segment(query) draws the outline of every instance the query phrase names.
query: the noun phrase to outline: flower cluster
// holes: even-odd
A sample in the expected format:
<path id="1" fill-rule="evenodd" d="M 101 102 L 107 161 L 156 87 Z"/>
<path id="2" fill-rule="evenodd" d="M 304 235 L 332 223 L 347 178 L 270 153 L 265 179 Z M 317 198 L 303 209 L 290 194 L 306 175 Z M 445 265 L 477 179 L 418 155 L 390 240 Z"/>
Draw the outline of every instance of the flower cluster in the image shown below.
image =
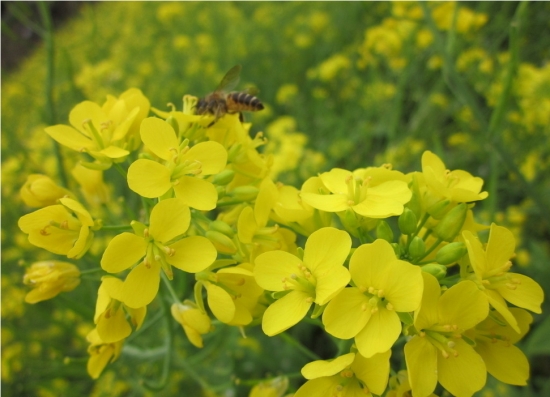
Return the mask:
<path id="1" fill-rule="evenodd" d="M 25 300 L 32 304 L 78 287 L 81 270 L 101 272 L 92 330 L 88 333 L 89 349 L 88 373 L 94 378 L 121 355 L 125 341 L 145 324 L 148 308 L 157 299 L 171 304 L 165 312 L 181 325 L 190 343 L 200 349 L 216 323 L 238 327 L 245 336 L 247 328 L 259 324 L 267 336 L 276 336 L 308 318 L 339 343 L 339 353 L 331 360 L 310 362 L 301 371 L 307 382 L 296 391 L 295 396 L 370 395 L 393 395 L 411 390 L 415 397 L 432 396 L 438 384 L 456 396 L 471 396 L 485 385 L 487 373 L 507 384 L 525 385 L 530 374 L 527 359 L 514 344 L 526 334 L 533 319 L 529 312 L 541 313 L 542 288 L 529 277 L 510 271 L 515 250 L 515 238 L 507 228 L 493 224 L 489 227 L 474 222 L 474 205 L 489 195 L 482 191 L 482 179 L 462 170 L 449 171 L 441 159 L 429 150 L 422 155 L 421 171 L 404 174 L 387 165 L 349 170 L 336 168 L 309 178 L 298 188 L 272 180 L 273 154 L 264 155 L 257 149 L 267 141 L 260 132 L 253 139 L 249 134 L 250 125 L 241 123 L 237 114 L 220 117 L 194 115 L 197 98 L 186 95 L 182 112 L 153 110 L 158 117 L 148 117 L 149 101 L 135 88 L 100 106 L 89 101 L 77 105 L 68 116 L 72 127 L 59 125 L 45 129 L 59 143 L 82 154 L 75 180 L 84 188 L 80 192 L 59 186 L 45 175 L 31 175 L 20 193 L 26 204 L 40 208 L 20 218 L 19 225 L 31 244 L 76 261 L 84 257 L 96 267 L 83 269 L 82 265 L 57 261 L 39 262 L 29 267 L 24 282 L 34 287 Z M 120 173 L 131 220 L 119 215 L 118 225 L 106 225 L 101 217 L 111 221 L 117 217 L 107 209 L 88 208 L 77 198 L 91 192 L 111 193 L 103 182 L 102 173 L 113 165 Z M 403 373 L 388 388 L 392 350 L 404 349 Z M 261 384 L 264 389 L 272 388 L 283 394 L 289 383 L 286 379 Z M 84 168 L 101 174 L 95 178 L 78 178 Z M 489 228 L 487 244 L 480 237 Z"/>

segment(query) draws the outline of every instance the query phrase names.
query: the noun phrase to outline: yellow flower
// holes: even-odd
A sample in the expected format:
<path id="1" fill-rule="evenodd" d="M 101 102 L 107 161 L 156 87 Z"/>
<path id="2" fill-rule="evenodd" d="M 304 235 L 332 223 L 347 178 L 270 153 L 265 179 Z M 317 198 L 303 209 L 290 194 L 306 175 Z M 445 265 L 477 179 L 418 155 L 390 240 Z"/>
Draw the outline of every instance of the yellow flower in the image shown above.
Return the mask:
<path id="1" fill-rule="evenodd" d="M 345 339 L 355 338 L 355 342 L 360 353 L 367 358 L 390 349 L 401 333 L 402 326 L 397 312 L 412 312 L 418 308 L 422 299 L 423 282 L 420 268 L 403 261 L 397 259 L 392 246 L 386 241 L 380 239 L 371 244 L 364 244 L 357 248 L 350 259 L 350 272 L 354 287 L 343 289 L 327 306 L 323 314 L 323 323 L 327 332 L 338 338 Z"/>
<path id="2" fill-rule="evenodd" d="M 121 106 L 105 110 L 97 104 L 90 101 L 84 101 L 74 107 L 69 114 L 69 120 L 72 127 L 59 124 L 45 129 L 46 133 L 59 143 L 76 151 L 87 153 L 97 161 L 96 165 L 86 164 L 101 169 L 107 169 L 115 162 L 122 161 L 130 152 L 124 148 L 124 139 L 140 109 L 136 108 L 130 111 Z"/>
<path id="3" fill-rule="evenodd" d="M 208 304 L 215 317 L 222 322 L 230 325 L 241 326 L 250 324 L 253 320 L 253 312 L 257 305 L 259 299 L 263 293 L 263 289 L 259 287 L 254 278 L 252 266 L 248 263 L 243 263 L 237 266 L 222 268 L 217 273 L 207 272 L 201 272 L 196 275 L 197 280 L 206 288 Z"/>
<path id="4" fill-rule="evenodd" d="M 170 280 L 172 277 L 172 266 L 191 273 L 202 271 L 215 261 L 217 254 L 216 249 L 206 237 L 196 236 L 188 237 L 172 243 L 175 238 L 184 234 L 188 229 L 190 222 L 190 211 L 183 200 L 176 198 L 160 201 L 151 212 L 149 228 L 134 221 L 136 234 L 126 232 L 116 236 L 109 243 L 101 259 L 101 265 L 104 270 L 110 273 L 117 273 L 129 268 L 144 257 L 146 258 L 131 270 L 123 284 L 121 295 L 121 300 L 126 305 L 132 308 L 138 308 L 148 305 L 155 297 L 159 288 L 161 267 Z"/>
<path id="5" fill-rule="evenodd" d="M 324 397 L 340 396 L 345 397 L 365 396 L 382 395 L 387 386 L 390 369 L 389 359 L 391 354 L 391 349 L 383 353 L 375 355 L 370 358 L 366 358 L 357 353 L 349 353 L 331 360 L 320 360 L 312 362 L 302 368 L 302 374 L 308 381 L 298 389 L 294 397 L 307 397 L 311 396 Z"/>
<path id="6" fill-rule="evenodd" d="M 501 382 L 514 385 L 526 385 L 529 377 L 529 362 L 526 356 L 518 347 L 514 346 L 529 331 L 529 327 L 533 320 L 532 316 L 525 310 L 517 308 L 511 308 L 510 311 L 514 317 L 521 332 L 517 332 L 508 325 L 503 325 L 505 322 L 505 318 L 498 313 L 494 313 L 481 323 L 471 330 L 466 333 L 471 340 L 475 340 L 475 350 L 483 359 L 489 373 Z"/>
<path id="7" fill-rule="evenodd" d="M 89 213 L 81 204 L 74 200 L 69 198 L 59 198 L 60 204 L 46 207 L 29 214 L 25 215 L 19 219 L 18 225 L 21 230 L 28 235 L 29 242 L 34 245 L 56 254 L 65 255 L 69 258 L 73 258 L 77 259 L 83 256 L 91 245 L 93 238 L 93 233 L 90 229 L 95 226 L 94 221 Z M 72 215 L 75 214 L 76 218 Z"/>
<path id="8" fill-rule="evenodd" d="M 162 164 L 148 159 L 140 159 L 131 164 L 128 170 L 128 184 L 131 190 L 144 197 L 153 198 L 164 196 L 173 189 L 175 196 L 182 200 L 185 205 L 201 210 L 213 210 L 216 206 L 218 195 L 214 185 L 202 177 L 219 173 L 224 169 L 227 161 L 227 153 L 223 146 L 216 142 L 201 142 L 190 148 L 185 141 L 180 145 L 175 132 L 170 124 L 160 119 L 151 117 L 144 120 L 141 125 L 141 136 L 144 143 L 151 151 L 166 163 Z"/>
<path id="9" fill-rule="evenodd" d="M 88 352 L 90 356 L 87 365 L 87 373 L 94 379 L 98 379 L 107 364 L 114 362 L 120 356 L 124 339 L 114 343 L 106 343 L 102 341 L 96 329 L 93 329 L 86 337 L 90 345 L 88 348 Z"/>
<path id="10" fill-rule="evenodd" d="M 42 207 L 57 204 L 57 200 L 63 197 L 72 197 L 72 193 L 66 189 L 56 185 L 54 181 L 47 176 L 39 174 L 33 174 L 29 175 L 25 184 L 20 190 L 20 194 L 23 201 L 27 206 L 34 207 Z"/>
<path id="11" fill-rule="evenodd" d="M 485 199 L 489 194 L 486 192 L 480 192 L 484 181 L 478 177 L 474 177 L 469 173 L 465 171 L 459 170 L 450 171 L 446 169 L 445 165 L 438 156 L 429 151 L 424 151 L 422 158 L 422 173 L 424 177 L 430 193 L 439 198 L 447 199 L 454 203 L 471 202 Z"/>
<path id="12" fill-rule="evenodd" d="M 122 123 L 128 112 L 133 113 L 134 109 L 138 109 L 137 114 L 133 120 L 124 139 L 126 143 L 126 148 L 131 151 L 138 149 L 141 145 L 141 141 L 139 133 L 139 128 L 142 121 L 149 113 L 150 107 L 150 101 L 143 95 L 142 91 L 136 88 L 130 88 L 124 92 L 117 98 L 111 95 L 107 95 L 107 100 L 101 108 L 116 123 Z"/>
<path id="13" fill-rule="evenodd" d="M 250 392 L 249 397 L 282 397 L 288 388 L 289 381 L 287 377 L 283 376 L 279 376 L 268 381 L 261 382 L 254 386 Z"/>
<path id="14" fill-rule="evenodd" d="M 263 288 L 270 291 L 284 291 L 289 292 L 267 308 L 264 314 L 262 322 L 262 329 L 269 337 L 282 332 L 299 322 L 306 314 L 313 303 L 322 306 L 326 304 L 339 292 L 343 289 L 350 279 L 349 271 L 342 265 L 350 252 L 351 244 L 351 238 L 347 233 L 334 228 L 328 227 L 319 230 L 310 235 L 306 243 L 303 260 L 287 252 L 281 251 L 272 251 L 261 254 L 256 258 L 254 272 L 257 283 Z"/>
<path id="15" fill-rule="evenodd" d="M 146 313 L 146 306 L 134 309 L 126 306 L 122 302 L 122 292 L 123 282 L 119 279 L 114 277 L 106 276 L 102 278 L 102 283 L 99 288 L 94 318 L 94 322 L 99 336 L 104 343 L 114 343 L 124 339 L 130 335 L 133 328 L 139 329 L 144 321 Z"/>
<path id="16" fill-rule="evenodd" d="M 489 240 L 484 251 L 480 241 L 469 231 L 464 231 L 462 235 L 468 249 L 468 253 L 474 273 L 468 275 L 467 278 L 475 282 L 480 290 L 486 295 L 490 303 L 506 320 L 516 332 L 520 332 L 517 322 L 507 306 L 505 300 L 519 307 L 541 314 L 541 305 L 545 295 L 539 284 L 529 277 L 521 274 L 508 272 L 512 265 L 510 258 L 514 255 L 515 247 L 515 240 L 512 233 L 507 229 L 492 223 L 490 231 Z"/>
<path id="17" fill-rule="evenodd" d="M 403 205 L 409 201 L 412 194 L 403 178 L 403 174 L 383 168 L 374 168 L 362 169 L 352 172 L 342 169 L 335 168 L 330 171 L 309 179 L 303 184 L 301 196 L 304 202 L 320 210 L 330 212 L 340 212 L 349 209 L 360 215 L 371 218 L 384 218 L 395 215 L 400 215 L 403 211 Z M 311 185 L 319 187 L 314 190 Z M 322 189 L 321 193 L 315 193 L 320 189 Z"/>
<path id="18" fill-rule="evenodd" d="M 202 335 L 208 333 L 212 328 L 211 322 L 209 316 L 197 308 L 196 304 L 190 301 L 184 301 L 183 304 L 177 303 L 172 304 L 171 309 L 171 314 L 176 321 L 181 324 L 186 335 L 190 342 L 195 346 L 199 348 L 203 347 Z"/>
<path id="19" fill-rule="evenodd" d="M 34 287 L 24 298 L 27 303 L 35 303 L 52 298 L 63 292 L 67 292 L 72 290 L 78 286 L 80 282 L 80 270 L 74 265 L 66 262 L 56 261 L 43 261 L 34 263 L 27 269 L 23 279 L 24 284 Z"/>
<path id="20" fill-rule="evenodd" d="M 452 394 L 458 397 L 471 396 L 486 384 L 486 367 L 481 356 L 464 339 L 462 335 L 485 319 L 489 312 L 489 306 L 486 298 L 472 281 L 464 281 L 450 288 L 442 296 L 437 279 L 431 275 L 423 272 L 424 284 L 424 291 L 419 311 L 415 312 L 414 327 L 417 333 L 405 345 L 405 356 L 410 383 L 414 397 L 427 397 L 433 392 L 438 382 Z"/>

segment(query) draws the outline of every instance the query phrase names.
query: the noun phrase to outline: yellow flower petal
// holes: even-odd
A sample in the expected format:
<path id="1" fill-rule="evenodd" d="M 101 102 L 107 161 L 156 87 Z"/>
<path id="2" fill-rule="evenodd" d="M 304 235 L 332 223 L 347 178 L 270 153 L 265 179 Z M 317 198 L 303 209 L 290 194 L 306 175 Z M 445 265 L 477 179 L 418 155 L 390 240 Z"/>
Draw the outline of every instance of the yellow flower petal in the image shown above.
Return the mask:
<path id="1" fill-rule="evenodd" d="M 489 313 L 489 305 L 486 297 L 478 288 L 474 282 L 466 280 L 455 285 L 445 292 L 439 299 L 439 318 L 440 324 L 446 324 L 457 325 L 459 330 L 466 330 L 473 327 L 485 319 Z"/>
<path id="2" fill-rule="evenodd" d="M 145 256 L 147 243 L 143 238 L 131 233 L 126 232 L 114 237 L 109 243 L 103 254 L 101 261 L 101 267 L 106 271 L 110 273 L 117 273 L 126 269 L 132 266 L 138 261 Z"/>
<path id="3" fill-rule="evenodd" d="M 217 252 L 214 246 L 207 238 L 200 236 L 191 236 L 178 241 L 170 246 L 176 252 L 171 256 L 167 257 L 168 263 L 181 270 L 191 273 L 195 273 L 204 270 L 216 260 Z"/>
<path id="4" fill-rule="evenodd" d="M 297 390 L 293 397 L 331 397 L 335 396 L 337 392 L 341 394 L 340 377 L 333 376 L 331 377 L 324 377 L 313 379 L 308 381 Z M 350 393 L 346 393 L 345 396 L 356 397 L 362 397 L 357 395 L 351 395 Z"/>
<path id="5" fill-rule="evenodd" d="M 184 176 L 179 179 L 177 184 L 174 185 L 174 189 L 176 196 L 184 201 L 189 207 L 204 211 L 208 211 L 214 209 L 216 206 L 218 197 L 217 190 L 211 182 L 195 177 Z"/>
<path id="6" fill-rule="evenodd" d="M 131 325 L 127 322 L 125 313 L 121 306 L 115 312 L 111 311 L 101 314 L 97 321 L 97 330 L 99 335 L 104 343 L 113 343 L 121 340 L 129 336 L 132 331 Z"/>
<path id="7" fill-rule="evenodd" d="M 150 117 L 143 120 L 140 127 L 140 134 L 143 142 L 154 154 L 164 160 L 168 160 L 175 156 L 179 148 L 179 143 L 175 132 L 171 125 L 164 120 L 154 117 Z"/>
<path id="8" fill-rule="evenodd" d="M 406 343 L 404 349 L 407 368 L 408 377 L 413 393 L 414 397 L 429 397 L 435 389 L 438 380 L 437 363 L 437 358 L 438 354 L 437 350 L 425 337 L 414 336 L 410 341 Z"/>
<path id="9" fill-rule="evenodd" d="M 56 125 L 54 126 L 45 128 L 45 132 L 52 137 L 55 141 L 76 151 L 82 151 L 83 149 L 92 150 L 96 147 L 94 142 L 90 139 L 86 137 L 76 130 L 66 125 Z"/>
<path id="10" fill-rule="evenodd" d="M 310 235 L 305 244 L 304 257 L 304 262 L 309 269 L 317 276 L 322 276 L 338 266 L 342 266 L 350 251 L 351 247 L 351 238 L 347 232 L 330 227 L 319 229 Z"/>
<path id="11" fill-rule="evenodd" d="M 128 155 L 129 155 L 130 152 L 126 150 L 116 146 L 110 146 L 106 148 L 99 151 L 99 152 L 109 158 L 114 159 L 120 159 Z"/>
<path id="12" fill-rule="evenodd" d="M 459 397 L 467 397 L 471 396 L 485 386 L 487 374 L 486 368 L 482 358 L 477 352 L 462 339 L 456 339 L 454 348 L 458 351 L 458 356 L 451 355 L 447 358 L 443 358 L 438 352 L 438 362 L 437 371 L 440 384 L 453 395 Z"/>
<path id="13" fill-rule="evenodd" d="M 153 263 L 146 266 L 143 262 L 131 270 L 123 284 L 122 291 L 122 296 L 124 304 L 132 308 L 139 308 L 147 305 L 153 301 L 157 294 L 159 288 L 160 278 L 160 265 Z"/>
<path id="14" fill-rule="evenodd" d="M 161 196 L 169 190 L 172 186 L 170 180 L 171 173 L 168 168 L 154 161 L 145 159 L 139 159 L 130 165 L 127 176 L 130 189 L 135 192 L 144 197 L 151 198 L 156 198 Z"/>
<path id="15" fill-rule="evenodd" d="M 355 340 L 358 350 L 364 357 L 369 358 L 378 353 L 382 353 L 390 349 L 401 333 L 401 323 L 396 312 L 382 308 L 372 314 L 365 327 L 356 335 Z"/>
<path id="16" fill-rule="evenodd" d="M 350 270 L 351 276 L 357 286 L 362 286 L 367 287 L 381 285 L 386 278 L 386 265 L 397 260 L 393 249 L 387 241 L 381 239 L 377 239 L 372 244 L 363 244 L 357 248 L 350 259 Z"/>
<path id="17" fill-rule="evenodd" d="M 255 261 L 254 276 L 257 283 L 263 288 L 270 291 L 284 291 L 285 289 L 284 284 L 282 280 L 294 274 L 299 274 L 300 270 L 298 266 L 301 264 L 301 260 L 295 256 L 287 252 L 281 251 L 269 251 L 258 256 Z"/>
<path id="18" fill-rule="evenodd" d="M 423 292 L 420 310 L 415 311 L 414 320 L 414 325 L 419 331 L 430 327 L 438 322 L 438 304 L 441 291 L 439 283 L 435 277 L 422 271 L 423 283 Z"/>
<path id="19" fill-rule="evenodd" d="M 387 350 L 389 351 L 374 355 L 370 358 L 364 358 L 361 354 L 357 354 L 351 368 L 354 372 L 356 377 L 362 381 L 367 387 L 370 392 L 377 395 L 382 395 L 387 385 L 390 372 L 390 362 L 391 350 Z"/>
<path id="20" fill-rule="evenodd" d="M 492 271 L 500 268 L 507 263 L 514 254 L 515 250 L 515 239 L 511 231 L 503 227 L 494 224 L 491 224 L 489 239 L 486 247 L 487 267 L 486 271 Z"/>
<path id="21" fill-rule="evenodd" d="M 78 130 L 85 132 L 88 132 L 82 126 L 86 121 L 90 120 L 98 132 L 101 131 L 101 124 L 108 121 L 108 118 L 99 105 L 91 101 L 83 101 L 71 109 L 69 116 L 69 121 L 72 126 Z"/>
<path id="22" fill-rule="evenodd" d="M 239 216 L 238 221 L 237 227 L 239 240 L 243 243 L 248 244 L 252 244 L 254 235 L 258 228 L 258 224 L 256 222 L 253 209 L 249 206 L 246 206 L 241 212 Z"/>
<path id="23" fill-rule="evenodd" d="M 544 293 L 540 285 L 528 276 L 516 273 L 507 273 L 515 283 L 511 289 L 506 285 L 501 285 L 496 289 L 505 300 L 517 306 L 539 314 L 541 313 L 541 305 L 544 299 Z"/>
<path id="24" fill-rule="evenodd" d="M 333 168 L 328 172 L 323 173 L 319 176 L 323 183 L 329 191 L 335 194 L 344 194 L 344 195 L 348 193 L 348 185 L 347 180 L 353 177 L 352 172 L 344 169 L 337 168 Z"/>
<path id="25" fill-rule="evenodd" d="M 198 161 L 201 165 L 201 175 L 210 175 L 217 174 L 225 168 L 227 161 L 227 150 L 220 144 L 213 141 L 199 143 L 189 149 L 181 158 L 180 162 L 191 161 L 189 162 Z"/>
<path id="26" fill-rule="evenodd" d="M 231 296 L 231 295 L 222 288 L 209 282 L 206 286 L 207 292 L 207 296 L 208 304 L 213 313 L 219 321 L 225 323 L 229 323 L 233 318 L 235 314 L 235 305 Z"/>
<path id="27" fill-rule="evenodd" d="M 364 327 L 371 316 L 371 310 L 362 310 L 368 303 L 368 298 L 357 288 L 344 288 L 335 298 L 329 302 L 323 314 L 322 320 L 327 332 L 336 337 L 342 339 L 349 339 L 357 335 Z"/>
<path id="28" fill-rule="evenodd" d="M 191 217 L 189 207 L 187 207 L 181 199 L 175 198 L 163 200 L 152 209 L 150 217 L 149 235 L 154 238 L 155 241 L 165 243 L 186 232 L 189 226 Z"/>
<path id="29" fill-rule="evenodd" d="M 299 322 L 307 313 L 312 304 L 311 297 L 306 292 L 296 290 L 289 293 L 269 306 L 263 315 L 262 324 L 262 329 L 266 335 L 273 336 L 286 330 Z"/>
<path id="30" fill-rule="evenodd" d="M 317 209 L 328 212 L 337 212 L 344 211 L 349 208 L 349 204 L 347 196 L 338 194 L 328 195 L 323 195 L 312 193 L 302 192 L 300 196 L 305 203 Z"/>
<path id="31" fill-rule="evenodd" d="M 317 276 L 317 282 L 315 290 L 315 303 L 321 306 L 325 305 L 345 287 L 350 282 L 350 275 L 348 270 L 343 265 L 335 268 L 331 271 L 327 272 L 320 276 Z"/>
<path id="32" fill-rule="evenodd" d="M 254 208 L 254 216 L 256 221 L 260 227 L 266 226 L 268 221 L 271 210 L 275 205 L 277 201 L 278 197 L 278 192 L 277 188 L 273 182 L 270 178 L 265 178 L 260 185 L 258 196 L 257 196 Z"/>
<path id="33" fill-rule="evenodd" d="M 529 377 L 529 363 L 525 355 L 520 349 L 513 345 L 507 343 L 501 342 L 494 343 L 489 341 L 479 341 L 478 339 L 475 349 L 482 357 L 489 373 L 497 379 L 502 382 L 509 384 L 522 386 L 527 385 L 527 380 Z"/>
<path id="34" fill-rule="evenodd" d="M 352 364 L 355 358 L 356 354 L 354 353 L 348 353 L 329 361 L 327 360 L 319 360 L 311 362 L 305 365 L 301 370 L 302 375 L 307 379 L 313 379 L 327 376 L 331 376 L 336 374 L 343 370 Z"/>

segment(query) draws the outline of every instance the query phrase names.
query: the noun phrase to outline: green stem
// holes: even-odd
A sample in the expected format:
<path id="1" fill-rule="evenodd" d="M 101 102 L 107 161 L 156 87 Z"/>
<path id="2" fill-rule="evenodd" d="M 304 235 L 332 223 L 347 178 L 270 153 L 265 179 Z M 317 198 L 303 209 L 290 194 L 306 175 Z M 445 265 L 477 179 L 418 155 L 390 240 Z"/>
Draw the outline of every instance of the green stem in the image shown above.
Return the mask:
<path id="1" fill-rule="evenodd" d="M 81 275 L 91 274 L 99 272 L 103 272 L 103 269 L 99 268 L 95 268 L 93 269 L 89 269 L 80 271 L 80 275 L 83 276 Z"/>
<path id="2" fill-rule="evenodd" d="M 120 165 L 120 164 L 112 162 L 113 166 L 126 181 L 127 177 L 127 173 Z"/>
<path id="3" fill-rule="evenodd" d="M 146 379 L 143 382 L 144 386 L 149 389 L 155 391 L 159 391 L 165 388 L 168 382 L 170 371 L 173 348 L 173 335 L 172 318 L 169 304 L 161 294 L 160 299 L 164 317 L 166 321 L 165 332 L 166 330 L 164 349 L 165 349 L 162 366 L 162 371 L 159 379 L 153 381 Z"/>
<path id="4" fill-rule="evenodd" d="M 290 345 L 295 347 L 306 356 L 311 359 L 316 360 L 320 360 L 321 358 L 317 355 L 304 346 L 297 340 L 286 332 L 284 332 L 278 335 L 284 340 L 284 341 Z"/>
<path id="5" fill-rule="evenodd" d="M 132 229 L 133 228 L 129 225 L 103 225 L 100 230 L 113 231 L 131 231 Z"/>
<path id="6" fill-rule="evenodd" d="M 436 242 L 426 251 L 422 257 L 417 258 L 415 264 L 418 264 L 418 261 L 420 261 L 427 256 L 437 248 L 443 241 L 443 240 L 438 238 Z"/>
<path id="7" fill-rule="evenodd" d="M 45 91 L 46 113 L 46 123 L 53 126 L 57 121 L 57 117 L 55 109 L 54 96 L 55 57 L 53 33 L 53 29 L 51 15 L 49 9 L 49 5 L 45 2 L 39 2 L 38 6 L 44 28 L 43 34 L 46 51 L 46 72 Z M 60 182 L 63 187 L 68 187 L 68 179 L 65 171 L 63 155 L 62 154 L 60 144 L 53 140 L 54 149 Z"/>
<path id="8" fill-rule="evenodd" d="M 181 303 L 181 301 L 175 292 L 172 286 L 170 281 L 166 275 L 162 270 L 161 272 L 161 276 L 162 280 L 168 291 L 171 296 L 174 303 Z"/>

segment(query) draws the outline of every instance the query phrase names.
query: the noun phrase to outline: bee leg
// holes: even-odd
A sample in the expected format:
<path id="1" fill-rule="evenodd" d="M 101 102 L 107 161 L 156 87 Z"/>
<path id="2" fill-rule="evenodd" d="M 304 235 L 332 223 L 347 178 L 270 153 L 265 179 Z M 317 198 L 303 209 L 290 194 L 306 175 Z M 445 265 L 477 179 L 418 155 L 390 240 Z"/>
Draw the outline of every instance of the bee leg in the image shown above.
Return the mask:
<path id="1" fill-rule="evenodd" d="M 244 123 L 245 119 L 244 118 L 244 114 L 241 112 L 239 112 L 239 119 L 241 123 Z"/>

